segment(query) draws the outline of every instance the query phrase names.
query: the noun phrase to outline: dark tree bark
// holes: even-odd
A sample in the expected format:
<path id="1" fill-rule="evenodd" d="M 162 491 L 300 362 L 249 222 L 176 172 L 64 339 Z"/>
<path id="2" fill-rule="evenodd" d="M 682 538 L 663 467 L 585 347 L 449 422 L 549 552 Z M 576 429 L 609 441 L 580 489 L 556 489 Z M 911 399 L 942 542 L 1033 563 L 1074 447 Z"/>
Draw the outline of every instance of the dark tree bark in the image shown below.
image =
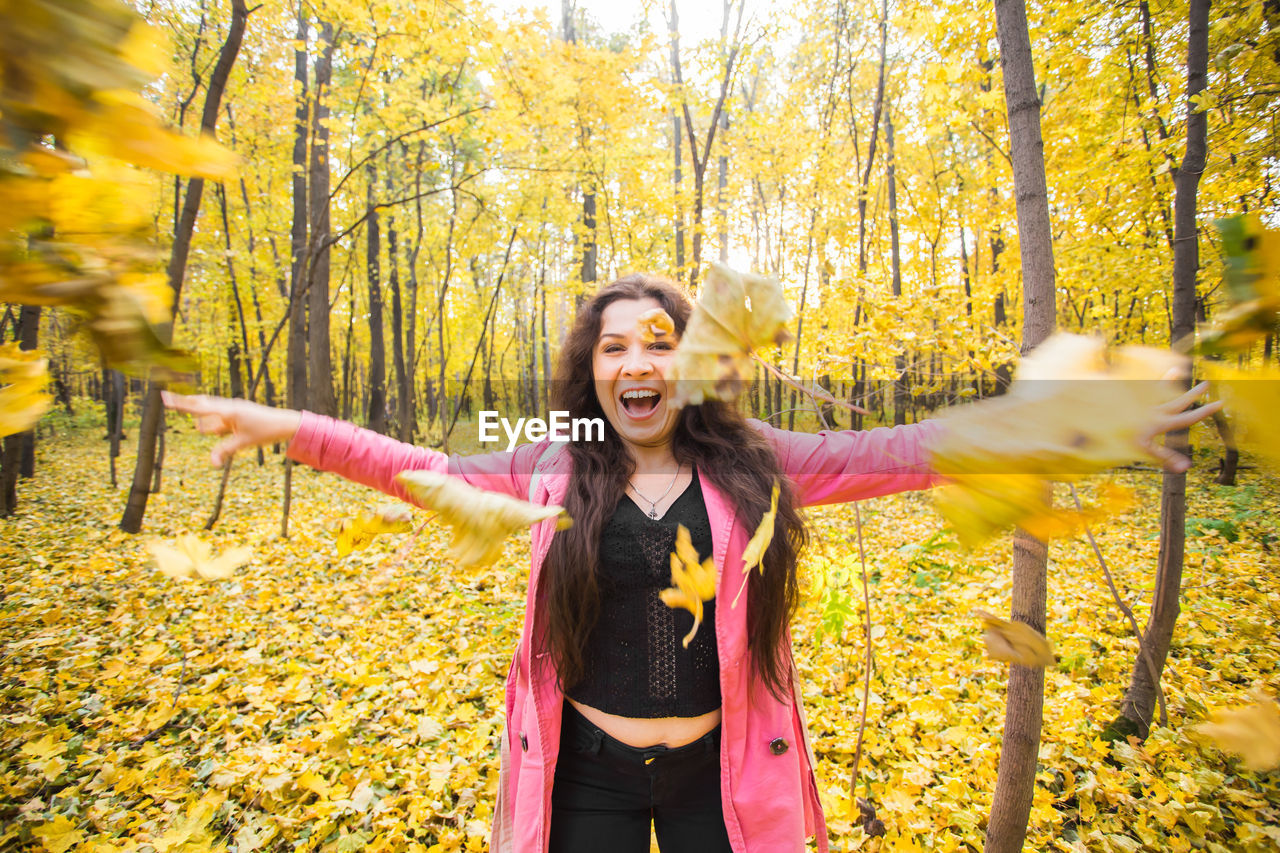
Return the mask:
<path id="1" fill-rule="evenodd" d="M 157 460 L 157 437 L 163 427 L 163 409 L 159 383 L 151 383 L 145 400 L 139 432 L 137 456 L 132 484 L 120 527 L 124 532 L 136 533 L 140 531 L 149 495 L 159 475 Z M 241 45 L 249 12 L 243 0 L 232 0 L 232 15 L 230 25 L 209 82 L 201 120 L 201 133 L 214 135 L 222 97 Z M 179 304 L 191 242 L 204 188 L 204 179 L 194 176 L 188 182 L 181 212 L 175 228 L 174 240 L 167 272 L 175 310 Z M 173 335 L 170 323 L 160 330 L 162 340 L 167 344 Z"/>
<path id="2" fill-rule="evenodd" d="M 307 363 L 307 308 L 305 288 L 308 253 L 307 161 L 309 102 L 308 87 L 307 20 L 300 4 L 297 15 L 297 47 L 295 51 L 295 80 L 298 85 L 295 110 L 294 143 L 292 153 L 292 187 L 291 257 L 289 297 L 289 325 L 287 345 L 287 377 L 286 394 L 288 407 L 302 410 L 308 406 Z M 292 483 L 293 461 L 285 459 L 281 525 L 281 536 L 287 538 Z"/>
<path id="3" fill-rule="evenodd" d="M 29 478 L 34 476 L 35 430 L 28 430 L 4 437 L 0 454 L 0 517 L 8 517 L 16 512 L 18 503 L 17 488 L 19 477 Z M 20 349 L 25 351 L 37 349 L 40 318 L 42 311 L 41 306 L 23 305 L 18 312 L 16 333 Z"/>
<path id="4" fill-rule="evenodd" d="M 383 326 L 383 306 L 381 286 L 380 248 L 380 224 L 378 212 L 374 204 L 374 187 L 376 183 L 376 170 L 372 163 L 368 167 L 369 175 L 367 201 L 371 211 L 366 223 L 367 235 L 367 248 L 366 252 L 369 298 L 370 365 L 369 370 L 369 394 L 366 421 L 368 428 L 382 434 L 386 434 L 385 349 Z"/>
<path id="5" fill-rule="evenodd" d="M 1175 343 L 1189 340 L 1195 325 L 1196 277 L 1199 266 L 1199 247 L 1196 220 L 1198 184 L 1207 159 L 1207 113 L 1196 109 L 1192 101 L 1206 86 L 1208 55 L 1209 0 L 1191 0 L 1189 8 L 1189 36 L 1187 57 L 1186 152 L 1175 177 L 1173 290 L 1171 338 Z M 1157 680 L 1163 671 L 1178 616 L 1185 541 L 1186 495 L 1186 474 L 1166 471 L 1163 475 L 1160 542 L 1156 583 L 1153 593 L 1151 612 L 1122 706 L 1120 719 L 1113 726 L 1122 732 L 1131 731 L 1143 739 L 1148 735 L 1159 687 L 1149 670 L 1154 669 Z M 1188 452 L 1188 432 L 1183 430 L 1167 434 L 1166 446 L 1184 455 Z M 1151 668 L 1145 657 L 1155 664 Z"/>
<path id="6" fill-rule="evenodd" d="M 874 99 L 867 158 L 860 178 L 858 200 L 858 235 L 859 271 L 864 274 L 867 269 L 867 260 L 865 248 L 867 199 L 870 183 L 870 178 L 874 164 L 886 82 L 886 66 L 888 7 L 888 0 L 882 0 L 881 16 L 878 26 L 880 33 L 880 52 L 877 87 Z"/>
<path id="7" fill-rule="evenodd" d="M 312 103 L 308 198 L 310 252 L 308 260 L 308 407 L 315 412 L 331 416 L 336 415 L 336 402 L 333 389 L 329 315 L 330 277 L 330 171 L 328 118 L 330 110 L 327 103 L 331 75 L 334 35 L 332 23 L 322 22 L 320 26 L 320 52 L 314 63 L 314 92 Z"/>
<path id="8" fill-rule="evenodd" d="M 1024 0 L 994 0 L 1009 128 L 1024 292 L 1022 353 L 1029 353 L 1052 333 L 1056 322 L 1054 262 L 1040 121 L 1040 102 L 1036 84 Z M 1032 804 L 1042 723 L 1044 669 L 1011 665 L 997 781 L 985 842 L 987 853 L 1013 853 L 1022 849 Z M 1048 546 L 1019 528 L 1013 540 L 1012 618 L 1045 632 Z"/>
<path id="9" fill-rule="evenodd" d="M 388 259 L 388 285 L 391 297 L 392 354 L 396 380 L 397 436 L 402 441 L 411 441 L 411 425 L 408 421 L 413 392 L 404 349 L 404 324 L 398 261 L 398 235 L 395 216 L 387 215 L 386 228 Z M 386 185 L 389 191 L 393 189 L 391 159 L 388 154 L 387 164 Z"/>

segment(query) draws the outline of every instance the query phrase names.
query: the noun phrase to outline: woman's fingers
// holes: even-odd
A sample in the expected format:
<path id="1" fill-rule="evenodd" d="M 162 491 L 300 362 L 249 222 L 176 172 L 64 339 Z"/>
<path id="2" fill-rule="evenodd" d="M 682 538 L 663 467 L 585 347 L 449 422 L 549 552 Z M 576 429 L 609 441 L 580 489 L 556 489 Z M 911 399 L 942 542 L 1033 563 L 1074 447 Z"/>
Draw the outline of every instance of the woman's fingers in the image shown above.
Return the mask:
<path id="1" fill-rule="evenodd" d="M 1202 381 L 1162 406 L 1163 411 L 1171 414 L 1184 411 L 1193 403 L 1207 393 L 1209 386 L 1208 381 Z"/>

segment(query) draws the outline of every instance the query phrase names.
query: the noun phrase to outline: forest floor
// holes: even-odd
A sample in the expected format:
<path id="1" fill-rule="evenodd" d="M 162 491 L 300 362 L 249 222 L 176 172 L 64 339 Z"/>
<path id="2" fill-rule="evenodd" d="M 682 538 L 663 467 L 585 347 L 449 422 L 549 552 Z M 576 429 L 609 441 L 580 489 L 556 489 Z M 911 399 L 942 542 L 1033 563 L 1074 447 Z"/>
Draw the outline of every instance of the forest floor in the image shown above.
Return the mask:
<path id="1" fill-rule="evenodd" d="M 522 612 L 529 546 L 515 537 L 497 566 L 462 573 L 444 559 L 447 533 L 432 524 L 412 542 L 398 535 L 339 559 L 330 528 L 380 497 L 328 474 L 296 470 L 289 540 L 279 538 L 282 472 L 276 456 L 259 468 L 249 454 L 237 460 L 219 525 L 205 537 L 218 552 L 237 544 L 253 548 L 251 561 L 226 582 L 173 581 L 153 568 L 145 543 L 202 530 L 221 473 L 207 465 L 209 441 L 173 418 L 162 493 L 151 497 L 144 535 L 117 530 L 132 467 L 133 426 L 119 464 L 121 487 L 111 490 L 102 424 L 89 415 L 41 440 L 36 480 L 20 483 L 21 512 L 0 525 L 0 849 L 64 851 L 483 850 L 495 792 L 504 680 Z M 1192 729 L 1216 708 L 1243 703 L 1254 687 L 1280 692 L 1280 482 L 1256 469 L 1243 470 L 1237 488 L 1215 487 L 1208 451 L 1189 478 L 1189 535 L 1181 615 L 1164 680 L 1169 718 L 1144 744 L 1106 744 L 1099 733 L 1113 719 L 1135 659 L 1135 641 L 1083 536 L 1052 543 L 1047 626 L 1058 660 L 1047 672 L 1041 761 L 1027 850 L 1275 850 L 1280 844 L 1280 771 L 1249 773 Z M 874 663 L 858 794 L 873 802 L 888 834 L 871 840 L 850 816 L 849 782 L 863 695 L 862 595 L 853 507 L 810 510 L 813 544 L 803 565 L 809 597 L 792 631 L 834 849 L 979 851 L 996 778 L 1007 667 L 985 658 L 977 608 L 1008 614 L 1010 548 L 1007 538 L 970 554 L 954 549 L 926 495 L 904 495 L 860 504 L 870 583 Z M 1114 476 L 1139 494 L 1136 504 L 1097 531 L 1120 591 L 1144 625 L 1158 550 L 1159 475 L 1129 471 Z"/>

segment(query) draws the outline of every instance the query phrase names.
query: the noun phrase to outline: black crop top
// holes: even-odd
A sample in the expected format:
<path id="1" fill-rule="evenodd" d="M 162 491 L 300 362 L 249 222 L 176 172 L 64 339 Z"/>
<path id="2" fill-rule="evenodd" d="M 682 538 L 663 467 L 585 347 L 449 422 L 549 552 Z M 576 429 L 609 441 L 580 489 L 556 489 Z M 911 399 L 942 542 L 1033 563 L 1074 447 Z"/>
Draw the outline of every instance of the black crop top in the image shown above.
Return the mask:
<path id="1" fill-rule="evenodd" d="M 600 593 L 600 616 L 587 642 L 585 676 L 567 691 L 572 699 L 611 714 L 635 718 L 695 717 L 720 707 L 718 651 L 715 630 L 715 599 L 705 603 L 702 625 L 686 650 L 681 641 L 693 626 L 693 616 L 687 610 L 670 608 L 660 600 L 659 592 L 672 586 L 670 555 L 675 549 L 677 525 L 683 524 L 690 532 L 692 543 L 703 561 L 712 554 L 711 530 L 696 468 L 691 483 L 660 519 L 652 520 L 627 495 L 621 497 L 600 538 L 598 581 Z"/>

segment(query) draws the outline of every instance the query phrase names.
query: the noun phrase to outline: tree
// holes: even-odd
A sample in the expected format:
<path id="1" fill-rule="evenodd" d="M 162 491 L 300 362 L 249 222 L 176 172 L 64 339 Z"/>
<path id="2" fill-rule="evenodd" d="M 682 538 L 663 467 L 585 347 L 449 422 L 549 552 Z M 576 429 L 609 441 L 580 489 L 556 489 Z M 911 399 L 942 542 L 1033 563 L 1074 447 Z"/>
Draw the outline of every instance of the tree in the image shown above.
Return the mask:
<path id="1" fill-rule="evenodd" d="M 163 423 L 163 407 L 160 397 L 161 383 L 151 382 L 144 405 L 133 480 L 120 527 L 127 532 L 136 533 L 140 531 L 156 471 L 157 437 Z M 201 132 L 210 136 L 214 135 L 222 97 L 241 45 L 249 12 L 243 0 L 233 0 L 231 21 L 217 61 L 210 77 L 201 119 Z M 174 306 L 178 304 L 182 290 L 192 239 L 204 189 L 204 177 L 192 177 L 187 184 L 180 218 L 177 224 L 167 273 Z M 169 338 L 173 334 L 171 328 L 162 331 L 162 337 Z"/>
<path id="2" fill-rule="evenodd" d="M 1191 0 L 1189 11 L 1189 38 L 1187 47 L 1186 124 L 1186 150 L 1175 180 L 1174 225 L 1174 253 L 1171 339 L 1176 342 L 1188 342 L 1195 327 L 1196 279 L 1199 266 L 1199 235 L 1196 222 L 1198 186 L 1207 160 L 1207 115 L 1197 100 L 1206 87 L 1210 0 Z M 1165 471 L 1162 478 L 1160 543 L 1156 581 L 1151 611 L 1115 728 L 1120 734 L 1135 733 L 1144 740 L 1149 731 L 1159 689 L 1158 678 L 1164 667 L 1178 616 L 1184 553 L 1186 516 L 1186 473 Z M 1184 455 L 1188 453 L 1188 432 L 1182 430 L 1168 434 L 1165 446 Z"/>
<path id="3" fill-rule="evenodd" d="M 1041 103 L 1036 83 L 1024 0 L 994 0 L 1009 129 L 1023 284 L 1023 354 L 1031 351 L 1052 333 L 1056 320 L 1054 259 L 1040 120 Z M 1044 674 L 1042 668 L 1013 665 L 1010 670 L 1005 719 L 997 780 L 984 848 L 991 853 L 1011 853 L 1022 849 L 1033 799 L 1042 721 Z M 1012 618 L 1045 633 L 1048 545 L 1019 528 L 1013 540 Z"/>

